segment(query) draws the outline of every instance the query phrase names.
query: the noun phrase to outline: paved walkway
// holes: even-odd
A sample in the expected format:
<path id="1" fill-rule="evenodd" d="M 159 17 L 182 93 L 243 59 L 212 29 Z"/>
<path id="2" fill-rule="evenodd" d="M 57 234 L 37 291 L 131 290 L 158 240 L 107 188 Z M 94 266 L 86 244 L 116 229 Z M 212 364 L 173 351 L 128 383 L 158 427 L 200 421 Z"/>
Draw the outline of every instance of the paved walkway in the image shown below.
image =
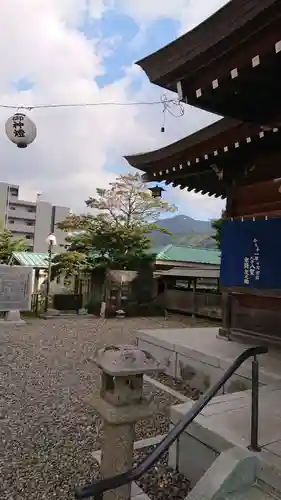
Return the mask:
<path id="1" fill-rule="evenodd" d="M 234 341 L 229 341 L 218 337 L 219 328 L 202 327 L 196 328 L 182 328 L 146 330 L 141 330 L 138 335 L 140 339 L 180 354 L 188 356 L 206 363 L 212 366 L 226 369 L 236 358 L 240 353 L 250 346 L 250 344 L 244 344 Z M 270 383 L 281 380 L 281 351 L 273 348 L 265 355 L 259 356 L 260 370 L 260 375 L 262 383 Z M 251 360 L 247 360 L 238 371 L 238 373 L 244 373 L 251 374 Z"/>

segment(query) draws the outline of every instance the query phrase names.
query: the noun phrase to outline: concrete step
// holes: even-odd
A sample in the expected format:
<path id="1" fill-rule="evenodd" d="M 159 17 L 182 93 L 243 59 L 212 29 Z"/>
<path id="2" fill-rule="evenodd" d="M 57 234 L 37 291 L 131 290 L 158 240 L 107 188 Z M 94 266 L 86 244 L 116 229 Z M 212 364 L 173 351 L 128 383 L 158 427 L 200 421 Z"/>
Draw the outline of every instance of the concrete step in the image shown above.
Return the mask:
<path id="1" fill-rule="evenodd" d="M 276 495 L 262 489 L 257 485 L 253 485 L 252 487 L 248 488 L 242 492 L 237 492 L 229 494 L 225 497 L 225 500 L 277 500 L 281 499 L 281 496 L 276 496 Z"/>
<path id="2" fill-rule="evenodd" d="M 186 498 L 186 500 L 281 500 L 281 476 L 279 471 L 265 463 L 258 455 L 238 447 L 234 447 L 221 453 L 213 462 L 209 468 L 193 488 Z"/>

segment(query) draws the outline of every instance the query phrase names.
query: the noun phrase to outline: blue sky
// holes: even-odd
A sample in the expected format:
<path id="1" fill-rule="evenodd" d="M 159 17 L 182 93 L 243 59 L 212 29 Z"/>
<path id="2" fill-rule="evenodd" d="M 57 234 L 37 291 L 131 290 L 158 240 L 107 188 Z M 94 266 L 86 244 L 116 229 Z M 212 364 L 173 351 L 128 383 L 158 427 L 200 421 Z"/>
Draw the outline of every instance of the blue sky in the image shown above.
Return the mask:
<path id="1" fill-rule="evenodd" d="M 124 75 L 124 68 L 132 64 L 136 61 L 155 51 L 170 42 L 176 37 L 179 23 L 168 19 L 163 19 L 153 22 L 147 29 L 145 36 L 139 43 L 133 43 L 138 34 L 139 30 L 138 26 L 134 20 L 124 14 L 109 11 L 100 22 L 93 23 L 89 23 L 86 29 L 86 33 L 89 33 L 97 27 L 103 38 L 107 38 L 116 37 L 117 41 L 115 51 L 105 59 L 105 74 L 97 80 L 100 86 L 106 85 L 123 77 Z"/>
<path id="2" fill-rule="evenodd" d="M 18 106 L 27 105 L 82 103 L 153 101 L 160 99 L 164 90 L 150 84 L 146 76 L 134 63 L 178 37 L 182 33 L 191 28 L 221 6 L 226 0 L 156 0 L 50 0 L 27 0 L 19 4 L 18 0 L 1 0 L 0 35 L 1 76 L 0 81 L 0 103 Z M 40 109 L 29 112 L 37 127 L 37 137 L 33 144 L 25 150 L 18 150 L 7 139 L 4 133 L 0 136 L 0 144 L 3 160 L 0 166 L 0 180 L 21 185 L 21 197 L 34 198 L 37 192 L 42 192 L 45 198 L 57 204 L 69 206 L 76 211 L 83 210 L 85 198 L 94 195 L 96 187 L 106 187 L 119 173 L 129 171 L 123 155 L 159 148 L 181 138 L 210 123 L 215 118 L 204 112 L 187 106 L 185 116 L 179 119 L 167 115 L 165 135 L 160 131 L 163 120 L 162 105 L 159 106 L 91 107 Z M 217 200 L 170 188 L 163 194 L 169 203 L 176 203 L 180 212 L 202 220 L 219 216 L 223 204 Z M 0 118 L 3 130 L 12 110 L 0 108 Z"/>
<path id="3" fill-rule="evenodd" d="M 81 27 L 81 29 L 88 37 L 92 37 L 94 33 L 98 31 L 103 39 L 116 38 L 115 50 L 108 55 L 104 61 L 104 74 L 96 78 L 98 85 L 102 88 L 123 78 L 127 67 L 132 65 L 136 61 L 157 50 L 176 38 L 179 26 L 179 23 L 170 19 L 161 19 L 150 24 L 146 30 L 145 34 L 138 43 L 137 37 L 139 32 L 139 25 L 130 17 L 120 12 L 112 11 L 108 11 L 100 21 L 92 21 L 87 19 Z M 116 161 L 108 161 L 105 168 L 117 174 L 125 172 L 128 170 L 127 164 L 121 160 L 120 162 Z M 132 90 L 138 90 L 146 76 L 140 74 L 138 78 L 134 79 L 131 86 Z M 159 88 L 159 95 L 162 93 Z"/>
<path id="4" fill-rule="evenodd" d="M 90 37 L 97 29 L 103 39 L 116 37 L 115 49 L 104 61 L 104 74 L 97 78 L 96 81 L 101 88 L 118 80 L 124 77 L 125 69 L 136 61 L 152 53 L 177 38 L 180 24 L 179 22 L 172 19 L 160 19 L 150 23 L 143 34 L 138 41 L 139 26 L 132 18 L 119 12 L 110 11 L 99 21 L 91 22 L 89 21 L 80 28 Z M 164 186 L 166 191 L 170 196 L 172 202 L 177 204 L 179 212 L 188 214 L 196 218 L 196 208 L 193 209 L 193 200 L 187 200 L 180 201 L 174 189 Z M 117 174 L 125 172 L 128 170 L 125 162 L 116 162 L 108 161 L 104 168 Z M 138 89 L 142 82 L 147 77 L 143 74 L 134 80 L 132 84 L 132 89 Z M 200 217 L 202 218 L 209 218 L 208 211 Z M 162 92 L 159 88 L 159 97 Z"/>

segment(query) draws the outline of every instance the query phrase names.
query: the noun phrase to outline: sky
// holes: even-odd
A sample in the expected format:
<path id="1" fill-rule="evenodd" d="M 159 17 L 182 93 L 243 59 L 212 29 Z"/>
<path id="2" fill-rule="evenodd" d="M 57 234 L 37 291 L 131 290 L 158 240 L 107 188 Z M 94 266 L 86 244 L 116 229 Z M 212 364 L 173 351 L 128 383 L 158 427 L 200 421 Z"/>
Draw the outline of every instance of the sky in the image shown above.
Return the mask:
<path id="1" fill-rule="evenodd" d="M 151 84 L 135 62 L 165 45 L 195 26 L 227 2 L 226 0 L 1 0 L 0 33 L 0 104 L 17 107 L 50 104 L 67 104 L 108 102 L 123 103 L 160 100 L 164 90 Z M 95 194 L 96 187 L 105 187 L 120 174 L 130 171 L 123 155 L 156 149 L 182 138 L 216 120 L 215 116 L 186 105 L 184 117 L 174 118 L 168 114 L 165 124 L 165 133 L 161 133 L 163 114 L 161 106 L 133 106 L 107 106 L 41 109 L 28 111 L 28 116 L 35 122 L 37 129 L 37 139 L 27 149 L 19 149 L 9 141 L 5 134 L 5 122 L 14 113 L 12 109 L 0 108 L 0 180 L 21 185 L 20 198 L 34 199 L 38 192 L 54 204 L 68 206 L 76 212 L 84 210 L 84 201 Z M 179 212 L 198 219 L 208 219 L 219 216 L 224 205 L 223 201 L 169 187 L 164 194 L 165 200 L 178 206 Z M 166 94 L 168 98 L 176 95 Z"/>

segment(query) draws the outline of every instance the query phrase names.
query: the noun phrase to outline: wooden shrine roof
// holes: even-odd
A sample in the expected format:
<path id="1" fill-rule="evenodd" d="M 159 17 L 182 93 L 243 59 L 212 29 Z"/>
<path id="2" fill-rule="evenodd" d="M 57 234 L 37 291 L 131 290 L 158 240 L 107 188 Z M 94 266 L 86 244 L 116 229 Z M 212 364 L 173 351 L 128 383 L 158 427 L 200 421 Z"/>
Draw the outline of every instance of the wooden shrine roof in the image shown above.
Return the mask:
<path id="1" fill-rule="evenodd" d="M 281 70 L 280 58 L 281 54 L 281 0 L 231 0 L 222 8 L 198 26 L 165 47 L 137 62 L 146 73 L 151 82 L 172 91 L 180 91 L 182 98 L 192 105 L 223 115 L 259 123 L 276 125 L 275 115 L 278 109 L 278 117 L 281 121 L 281 99 L 279 89 Z"/>
<path id="2" fill-rule="evenodd" d="M 244 185 L 259 181 L 268 180 L 280 176 L 281 144 L 281 131 L 277 128 L 262 130 L 259 125 L 243 122 L 230 118 L 224 118 L 179 141 L 157 150 L 125 157 L 130 165 L 145 172 L 144 180 L 148 182 L 153 181 L 159 182 L 163 181 L 168 184 L 204 194 L 226 197 L 228 184 L 233 182 Z"/>
<path id="3" fill-rule="evenodd" d="M 171 73 L 182 67 L 183 64 L 193 61 L 208 50 L 246 25 L 251 21 L 259 14 L 264 12 L 268 7 L 277 2 L 277 0 L 230 0 L 229 2 L 200 24 L 174 41 L 148 56 L 140 60 L 136 63 L 145 71 L 151 82 L 155 83 L 161 86 L 166 86 L 172 90 L 177 91 L 175 83 L 177 80 Z"/>

